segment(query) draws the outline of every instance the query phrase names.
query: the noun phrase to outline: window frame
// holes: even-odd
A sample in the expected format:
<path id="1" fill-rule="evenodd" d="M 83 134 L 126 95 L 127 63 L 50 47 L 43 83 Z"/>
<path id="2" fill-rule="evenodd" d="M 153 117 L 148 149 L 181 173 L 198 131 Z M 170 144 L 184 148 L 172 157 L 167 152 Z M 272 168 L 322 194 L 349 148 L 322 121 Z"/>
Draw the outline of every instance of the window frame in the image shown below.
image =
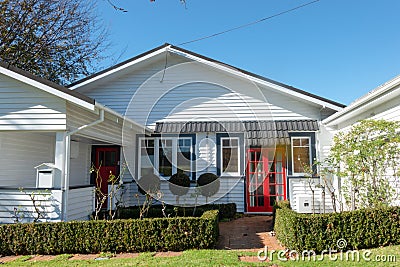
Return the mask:
<path id="1" fill-rule="evenodd" d="M 220 154 L 219 162 L 220 172 L 221 176 L 240 176 L 241 164 L 241 155 L 240 138 L 236 136 L 221 136 L 219 139 L 220 144 L 219 149 L 219 156 Z M 237 147 L 236 145 L 237 151 L 237 171 L 235 172 L 224 172 L 223 169 L 224 164 L 223 163 L 224 158 L 223 155 L 223 149 L 225 148 L 223 144 L 224 139 L 225 140 L 236 140 L 237 142 Z M 229 147 L 232 148 L 231 144 Z"/>
<path id="2" fill-rule="evenodd" d="M 303 172 L 295 172 L 295 166 L 294 168 L 295 162 L 295 156 L 293 150 L 294 147 L 304 147 L 302 146 L 296 146 L 292 145 L 294 144 L 293 140 L 296 139 L 308 139 L 308 146 L 309 160 L 309 164 L 311 168 L 312 166 L 312 162 L 313 152 L 312 148 L 313 146 L 313 142 L 312 144 L 313 139 L 311 136 L 307 135 L 298 135 L 294 136 L 291 136 L 290 144 L 291 148 L 291 166 L 292 170 L 291 171 L 293 176 L 303 176 L 306 174 Z"/>
<path id="3" fill-rule="evenodd" d="M 137 172 L 139 180 L 142 174 L 141 175 L 142 163 L 142 140 L 154 140 L 154 174 L 158 176 L 163 180 L 167 180 L 172 176 L 167 176 L 159 174 L 160 162 L 160 150 L 163 146 L 160 146 L 160 141 L 171 140 L 172 142 L 172 168 L 171 175 L 175 174 L 178 169 L 178 152 L 179 140 L 190 140 L 189 152 L 191 156 L 190 161 L 190 166 L 189 177 L 193 176 L 194 172 L 193 152 L 194 150 L 195 141 L 193 136 L 154 136 L 148 137 L 144 136 L 140 136 L 138 139 L 138 159 Z"/>

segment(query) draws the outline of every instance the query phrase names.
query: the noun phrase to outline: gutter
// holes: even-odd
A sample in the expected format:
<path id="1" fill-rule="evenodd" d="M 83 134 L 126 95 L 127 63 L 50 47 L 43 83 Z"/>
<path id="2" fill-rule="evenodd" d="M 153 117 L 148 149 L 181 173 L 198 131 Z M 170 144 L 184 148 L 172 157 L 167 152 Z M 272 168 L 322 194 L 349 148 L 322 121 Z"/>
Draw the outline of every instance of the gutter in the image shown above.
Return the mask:
<path id="1" fill-rule="evenodd" d="M 146 133 L 153 133 L 153 130 L 149 128 L 146 126 L 142 125 L 127 117 L 113 110 L 112 109 L 97 102 L 95 103 L 95 107 L 96 107 L 120 118 L 131 123 L 131 124 L 136 126 L 140 128 L 143 128 Z"/>

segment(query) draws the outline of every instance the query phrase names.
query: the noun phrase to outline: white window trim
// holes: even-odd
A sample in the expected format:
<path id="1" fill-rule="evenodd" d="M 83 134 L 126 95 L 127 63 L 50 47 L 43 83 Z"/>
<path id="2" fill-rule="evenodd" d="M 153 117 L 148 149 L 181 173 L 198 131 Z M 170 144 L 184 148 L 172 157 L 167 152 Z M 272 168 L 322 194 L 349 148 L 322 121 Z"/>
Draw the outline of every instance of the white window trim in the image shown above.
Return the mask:
<path id="1" fill-rule="evenodd" d="M 220 160 L 220 166 L 221 176 L 240 176 L 241 157 L 240 148 L 240 138 L 238 137 L 221 137 L 220 140 L 220 157 L 219 162 Z M 238 156 L 237 154 L 238 159 L 237 172 L 223 172 L 223 148 L 224 148 L 223 144 L 223 140 L 237 140 L 237 146 Z"/>
<path id="2" fill-rule="evenodd" d="M 171 176 L 166 176 L 160 175 L 159 171 L 159 151 L 160 147 L 159 142 L 161 140 L 172 140 L 172 172 L 174 175 L 177 171 L 177 162 L 178 144 L 178 140 L 182 139 L 186 140 L 190 140 L 190 153 L 193 154 L 193 141 L 191 137 L 140 137 L 139 140 L 139 147 L 138 152 L 139 150 L 138 161 L 138 176 L 140 180 L 141 174 L 141 160 L 142 154 L 141 156 L 142 146 L 142 140 L 154 140 L 154 174 L 160 177 L 160 179 L 168 180 Z M 190 172 L 193 172 L 193 161 L 190 167 Z"/>
<path id="3" fill-rule="evenodd" d="M 301 172 L 303 173 L 299 173 L 295 172 L 294 168 L 294 164 L 295 160 L 293 150 L 293 139 L 308 139 L 309 141 L 309 161 L 310 167 L 312 164 L 312 152 L 311 148 L 312 146 L 311 142 L 312 140 L 310 136 L 292 136 L 291 139 L 291 149 L 292 171 L 292 175 L 295 176 L 303 176 L 307 173 Z"/>

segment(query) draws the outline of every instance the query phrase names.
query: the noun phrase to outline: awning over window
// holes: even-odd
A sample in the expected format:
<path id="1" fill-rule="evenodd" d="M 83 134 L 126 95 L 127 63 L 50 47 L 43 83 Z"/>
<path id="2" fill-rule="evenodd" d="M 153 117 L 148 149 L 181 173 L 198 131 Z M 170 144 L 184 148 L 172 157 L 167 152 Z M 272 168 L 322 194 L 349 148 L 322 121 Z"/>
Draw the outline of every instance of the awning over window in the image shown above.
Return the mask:
<path id="1" fill-rule="evenodd" d="M 302 132 L 319 131 L 319 123 L 315 120 L 281 120 L 279 121 L 227 121 L 223 122 L 207 121 L 174 122 L 160 122 L 156 123 L 155 132 L 158 133 L 203 133 L 207 132 L 212 133 L 244 133 L 247 146 L 263 146 L 286 145 L 290 144 L 290 139 L 289 132 Z"/>

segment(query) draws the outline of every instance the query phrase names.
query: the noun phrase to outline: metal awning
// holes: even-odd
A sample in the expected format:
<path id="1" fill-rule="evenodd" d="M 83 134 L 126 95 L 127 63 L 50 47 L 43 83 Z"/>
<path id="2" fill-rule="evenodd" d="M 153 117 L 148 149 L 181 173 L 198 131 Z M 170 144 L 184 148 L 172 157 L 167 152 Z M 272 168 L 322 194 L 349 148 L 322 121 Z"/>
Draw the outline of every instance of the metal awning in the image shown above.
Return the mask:
<path id="1" fill-rule="evenodd" d="M 286 145 L 290 144 L 290 139 L 289 132 L 310 132 L 319 130 L 319 123 L 315 120 L 281 120 L 277 121 L 224 121 L 220 122 L 212 121 L 200 121 L 178 122 L 156 122 L 155 133 L 176 133 L 178 134 L 187 133 L 244 133 L 247 146 L 263 146 Z"/>

